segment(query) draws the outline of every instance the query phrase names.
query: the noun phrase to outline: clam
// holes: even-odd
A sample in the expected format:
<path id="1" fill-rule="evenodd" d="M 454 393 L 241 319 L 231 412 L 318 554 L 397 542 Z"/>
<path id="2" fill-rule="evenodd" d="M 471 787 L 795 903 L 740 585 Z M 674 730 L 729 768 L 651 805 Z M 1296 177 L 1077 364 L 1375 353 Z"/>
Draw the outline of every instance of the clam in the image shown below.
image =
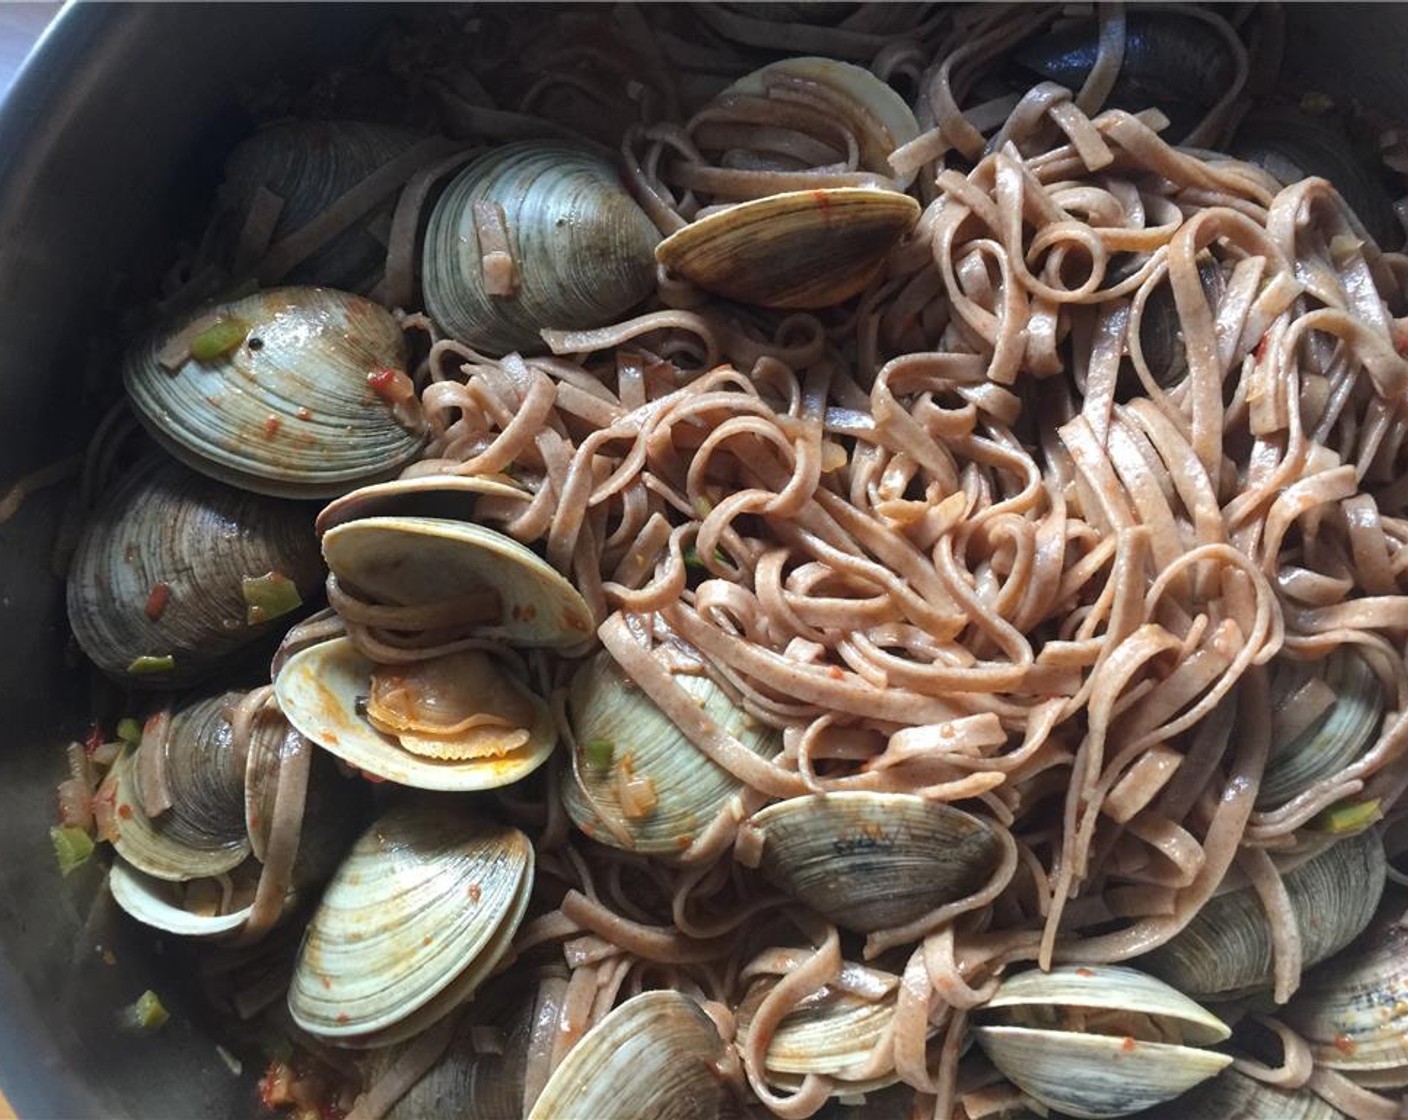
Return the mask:
<path id="1" fill-rule="evenodd" d="M 1141 1116 L 1140 1120 L 1349 1120 L 1346 1116 L 1308 1089 L 1286 1089 L 1256 1080 L 1231 1067 L 1212 1079 L 1172 1101 Z"/>
<path id="2" fill-rule="evenodd" d="M 654 290 L 654 248 L 659 236 L 655 226 L 622 185 L 614 164 L 596 149 L 560 141 L 534 140 L 505 145 L 483 154 L 466 166 L 445 190 L 432 211 L 423 247 L 423 286 L 427 310 L 440 328 L 474 347 L 494 354 L 543 348 L 540 330 L 593 328 L 615 321 Z"/>
<path id="3" fill-rule="evenodd" d="M 1213 896 L 1175 937 L 1139 960 L 1144 968 L 1193 997 L 1228 999 L 1270 987 L 1273 970 L 1272 938 L 1265 912 L 1251 886 L 1245 886 Z M 1282 876 L 1301 939 L 1304 965 L 1310 967 L 1340 951 L 1354 939 L 1372 919 L 1384 888 L 1386 863 L 1381 837 L 1372 829 L 1341 839 Z"/>
<path id="4" fill-rule="evenodd" d="M 190 883 L 173 883 L 145 874 L 119 857 L 109 870 L 108 885 L 115 902 L 131 917 L 152 929 L 194 939 L 221 938 L 237 933 L 248 921 L 252 908 L 257 872 L 251 871 L 242 875 L 238 883 L 223 884 L 209 880 L 195 880 Z"/>
<path id="5" fill-rule="evenodd" d="M 533 850 L 529 839 L 517 830 L 474 817 L 453 805 L 410 802 L 391 809 L 359 838 L 334 876 L 308 926 L 295 967 L 287 1004 L 296 1025 L 333 1045 L 363 1048 L 402 1042 L 442 1018 L 471 996 L 503 957 L 525 912 L 533 877 Z"/>
<path id="6" fill-rule="evenodd" d="M 556 743 L 556 732 L 548 705 L 486 652 L 466 651 L 394 666 L 378 665 L 361 654 L 349 639 L 342 638 L 316 644 L 288 658 L 275 680 L 276 697 L 290 722 L 309 739 L 364 773 L 404 785 L 425 789 L 459 791 L 495 788 L 523 779 L 546 760 Z"/>
<path id="7" fill-rule="evenodd" d="M 836 187 L 783 193 L 733 205 L 693 221 L 660 243 L 655 255 L 667 269 L 703 289 L 736 301 L 774 308 L 805 309 L 827 307 L 857 295 L 882 273 L 887 256 L 918 218 L 921 206 L 912 197 L 895 191 L 868 187 Z"/>
<path id="8" fill-rule="evenodd" d="M 1341 645 L 1321 663 L 1296 662 L 1284 657 L 1278 660 L 1271 682 L 1273 706 L 1273 747 L 1257 797 L 1257 808 L 1263 810 L 1278 806 L 1357 759 L 1376 739 L 1383 713 L 1383 691 L 1377 676 L 1364 658 L 1353 646 Z M 1303 711 L 1319 712 L 1306 723 Z"/>
<path id="9" fill-rule="evenodd" d="M 894 1073 L 877 1077 L 867 1075 L 861 1071 L 893 1023 L 896 1006 L 894 983 L 880 998 L 869 998 L 829 985 L 792 1008 L 776 1026 L 763 1058 L 767 1082 L 789 1088 L 796 1086 L 808 1073 L 833 1078 L 832 1096 L 871 1092 L 894 1083 Z M 781 978 L 769 974 L 753 981 L 735 1012 L 739 1047 L 745 1047 L 760 1005 Z"/>
<path id="10" fill-rule="evenodd" d="M 167 688 L 193 683 L 220 667 L 233 653 L 268 633 L 280 611 L 317 592 L 323 578 L 309 511 L 292 503 L 226 488 L 162 456 L 154 456 L 135 466 L 103 501 L 81 535 L 67 580 L 68 619 L 81 649 L 106 674 L 138 686 Z"/>
<path id="11" fill-rule="evenodd" d="M 1169 118 L 1173 140 L 1182 139 L 1233 84 L 1238 66 L 1228 43 L 1207 21 L 1177 10 L 1133 10 L 1126 15 L 1123 59 L 1118 77 L 1103 105 L 1135 112 L 1155 106 Z M 1011 53 L 1015 61 L 1036 75 L 1075 91 L 1081 91 L 1100 50 L 1099 27 L 1092 15 L 1028 40 Z"/>
<path id="12" fill-rule="evenodd" d="M 743 1120 L 750 1114 L 722 1076 L 727 1047 L 710 1018 L 689 998 L 675 991 L 648 991 L 627 1000 L 588 1032 L 567 1055 L 549 1079 L 526 1120 L 601 1120 L 605 1117 L 648 1117 L 654 1120 Z"/>
<path id="13" fill-rule="evenodd" d="M 407 347 L 396 319 L 382 307 L 360 297 L 324 288 L 283 288 L 264 291 L 184 317 L 129 353 L 123 371 L 129 401 L 144 426 L 167 450 L 197 470 L 235 486 L 284 497 L 328 497 L 394 475 L 419 452 L 425 434 L 391 404 L 392 386 L 406 384 Z"/>
<path id="14" fill-rule="evenodd" d="M 1121 966 L 1061 966 L 1049 972 L 1027 971 L 1005 979 L 991 1000 L 975 1016 L 974 1037 L 993 1064 L 1026 1094 L 1050 1108 L 1086 1120 L 1127 1115 L 1166 1101 L 1216 1075 L 1233 1061 L 1230 1056 L 1201 1048 L 1227 1039 L 1231 1032 L 1221 1021 L 1180 992 L 1145 974 Z"/>
<path id="15" fill-rule="evenodd" d="M 1392 248 L 1402 241 L 1403 232 L 1394 215 L 1392 198 L 1374 169 L 1381 164 L 1378 151 L 1357 151 L 1348 131 L 1292 109 L 1261 109 L 1244 117 L 1227 148 L 1231 154 L 1262 167 L 1285 186 L 1314 175 L 1328 178 L 1374 240 L 1381 246 Z"/>
<path id="16" fill-rule="evenodd" d="M 525 501 L 532 496 L 507 479 L 441 474 L 432 474 L 399 479 L 358 488 L 328 503 L 318 515 L 314 528 L 320 537 L 329 530 L 353 520 L 375 516 L 427 517 L 448 520 L 472 521 L 480 498 L 493 498 L 515 501 Z"/>
<path id="17" fill-rule="evenodd" d="M 277 275 L 261 274 L 263 283 L 318 284 L 356 292 L 367 289 L 379 279 L 386 257 L 386 242 L 373 233 L 374 225 L 390 222 L 396 194 L 425 159 L 405 158 L 424 140 L 414 132 L 386 125 L 353 121 L 288 120 L 266 125 L 235 147 L 227 159 L 213 219 L 218 238 L 228 243 L 226 255 L 238 273 L 245 254 L 262 252 L 266 245 L 246 245 L 255 227 L 263 225 L 261 240 L 281 250 L 275 254 L 282 262 Z M 309 239 L 310 226 L 343 199 L 341 228 L 318 239 Z M 288 259 L 288 238 L 297 236 L 309 243 L 302 257 Z M 346 192 L 361 187 L 354 206 L 347 206 Z"/>
<path id="18" fill-rule="evenodd" d="M 1317 1065 L 1340 1071 L 1368 1089 L 1403 1088 L 1408 1085 L 1408 928 L 1401 924 L 1408 898 L 1400 888 L 1385 894 L 1383 907 L 1362 936 L 1343 953 L 1312 971 L 1285 1011 L 1286 1022 L 1311 1044 Z"/>
<path id="19" fill-rule="evenodd" d="M 246 827 L 244 781 L 246 760 L 234 747 L 229 715 L 243 694 L 230 692 L 194 701 L 171 713 L 149 719 L 140 748 L 117 758 L 98 796 L 113 798 L 117 833 L 113 843 L 119 856 L 138 869 L 161 880 L 180 882 L 220 875 L 235 870 L 251 852 Z"/>
<path id="20" fill-rule="evenodd" d="M 322 553 L 333 575 L 345 589 L 380 606 L 417 608 L 437 626 L 480 639 L 506 642 L 516 646 L 573 649 L 589 642 L 595 629 L 589 609 L 579 593 L 559 573 L 525 546 L 494 530 L 470 522 L 426 517 L 362 517 L 329 529 L 322 537 Z M 455 618 L 463 618 L 463 625 L 456 629 Z"/>
<path id="21" fill-rule="evenodd" d="M 563 785 L 563 802 L 576 826 L 602 842 L 650 854 L 679 854 L 700 834 L 741 787 L 739 781 L 700 751 L 668 717 L 629 680 L 604 650 L 581 665 L 572 678 L 566 703 L 575 746 L 574 778 Z M 780 733 L 751 719 L 724 690 L 708 676 L 677 674 L 674 680 L 697 703 L 706 716 L 758 754 L 770 757 L 781 751 Z M 598 810 L 608 813 L 626 835 L 604 827 Z"/>
<path id="22" fill-rule="evenodd" d="M 786 799 L 760 810 L 743 827 L 761 834 L 760 869 L 775 885 L 842 927 L 866 933 L 907 924 L 944 905 L 972 894 L 991 878 L 1002 858 L 1002 848 L 993 825 L 951 806 L 907 794 L 847 791 Z"/>

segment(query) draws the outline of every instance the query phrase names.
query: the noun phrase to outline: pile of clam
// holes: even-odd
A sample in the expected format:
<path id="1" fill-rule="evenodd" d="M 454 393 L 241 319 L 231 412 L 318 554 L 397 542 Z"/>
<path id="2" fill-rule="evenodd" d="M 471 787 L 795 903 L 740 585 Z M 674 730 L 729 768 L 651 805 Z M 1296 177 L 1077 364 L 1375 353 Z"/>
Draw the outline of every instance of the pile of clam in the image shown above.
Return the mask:
<path id="1" fill-rule="evenodd" d="M 904 1116 L 893 1069 L 870 1069 L 905 1000 L 904 960 L 894 955 L 962 914 L 981 916 L 1019 859 L 1011 835 L 984 816 L 909 794 L 859 789 L 820 795 L 786 782 L 762 797 L 699 748 L 701 734 L 725 738 L 765 769 L 784 753 L 783 734 L 754 720 L 696 650 L 658 671 L 699 723 L 685 728 L 597 642 L 598 617 L 570 579 L 503 529 L 536 495 L 521 478 L 406 472 L 428 444 L 406 319 L 353 289 L 396 304 L 418 260 L 422 304 L 438 328 L 485 355 L 544 349 L 543 332 L 603 327 L 645 303 L 662 277 L 710 296 L 779 309 L 832 307 L 873 284 L 922 211 L 889 157 L 920 134 L 914 112 L 886 81 L 849 62 L 806 56 L 771 63 L 730 83 L 678 126 L 641 128 L 625 139 L 626 167 L 591 143 L 532 138 L 475 149 L 350 122 L 265 129 L 232 156 L 207 268 L 172 305 L 189 304 L 214 282 L 221 298 L 181 310 L 130 351 L 122 368 L 128 406 L 156 446 L 109 488 L 82 535 L 68 581 L 68 613 L 80 647 L 110 679 L 158 695 L 140 740 L 118 753 L 93 797 L 114 852 L 108 881 L 115 901 L 136 920 L 171 934 L 248 944 L 298 914 L 307 920 L 288 981 L 287 1019 L 309 1046 L 366 1052 L 363 1115 L 710 1118 L 753 1116 L 742 1086 L 778 1107 L 826 1079 L 826 1117 Z M 996 1102 L 983 1116 L 1233 1116 L 1338 1117 L 1323 1083 L 1263 1086 L 1227 1044 L 1232 1023 L 1269 1007 L 1283 955 L 1254 884 L 1231 876 L 1178 934 L 1128 967 L 1071 965 L 988 976 L 973 1004 L 965 1080 Z M 838 980 L 780 1007 L 794 971 L 824 938 L 738 962 L 741 1000 L 726 1008 L 703 992 L 644 990 L 605 1007 L 572 1039 L 556 1032 L 573 982 L 558 961 L 508 976 L 520 933 L 563 901 L 534 874 L 540 855 L 503 806 L 549 784 L 574 828 L 605 849 L 685 865 L 734 852 L 740 868 L 846 941 Z M 1366 1090 L 1408 1086 L 1408 946 L 1378 827 L 1365 820 L 1322 832 L 1313 846 L 1277 856 L 1307 978 L 1280 1014 L 1315 1048 L 1314 1065 Z M 1320 661 L 1282 661 L 1272 681 L 1280 724 L 1257 812 L 1267 820 L 1374 747 L 1387 703 L 1371 664 L 1350 651 Z M 294 620 L 266 689 L 210 692 L 213 677 L 249 671 Z M 423 238 L 408 265 L 403 244 L 432 198 Z M 1060 81 L 1060 60 L 1028 54 L 1022 62 Z M 330 611 L 307 622 L 307 607 L 325 593 Z"/>

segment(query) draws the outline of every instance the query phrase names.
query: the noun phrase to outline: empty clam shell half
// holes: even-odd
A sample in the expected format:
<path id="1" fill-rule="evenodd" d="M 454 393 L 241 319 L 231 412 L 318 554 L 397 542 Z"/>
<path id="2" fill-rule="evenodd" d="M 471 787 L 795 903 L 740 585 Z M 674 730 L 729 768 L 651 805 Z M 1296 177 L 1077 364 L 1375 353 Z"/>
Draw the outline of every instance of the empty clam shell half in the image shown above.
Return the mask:
<path id="1" fill-rule="evenodd" d="M 323 535 L 323 557 L 340 583 L 381 604 L 416 607 L 462 599 L 476 591 L 489 590 L 498 595 L 498 615 L 472 627 L 473 636 L 528 647 L 572 648 L 585 644 L 595 633 L 590 611 L 581 596 L 558 572 L 521 543 L 491 529 L 463 521 L 417 517 L 364 517 L 332 528 Z"/>
<path id="2" fill-rule="evenodd" d="M 349 639 L 341 638 L 318 644 L 289 657 L 274 682 L 279 705 L 295 729 L 362 772 L 400 784 L 429 790 L 468 791 L 495 788 L 521 780 L 544 763 L 556 743 L 556 731 L 548 705 L 509 674 L 492 667 L 491 690 L 512 691 L 514 703 L 532 714 L 525 741 L 498 753 L 493 749 L 463 758 L 437 756 L 426 750 L 408 750 L 396 737 L 378 730 L 358 711 L 371 694 L 373 675 L 380 667 L 362 655 Z M 486 681 L 469 681 L 466 693 L 477 696 L 485 690 Z M 406 677 L 421 662 L 395 666 L 393 671 Z M 421 738 L 435 738 L 439 732 L 432 730 Z"/>
<path id="3" fill-rule="evenodd" d="M 243 906 L 225 914 L 210 914 L 192 911 L 182 904 L 183 885 L 148 876 L 119 857 L 113 863 L 108 876 L 108 884 L 115 902 L 132 918 L 152 928 L 181 936 L 196 938 L 217 938 L 239 930 L 250 914 L 252 905 Z"/>
<path id="4" fill-rule="evenodd" d="M 1008 978 L 980 1012 L 975 1038 L 998 1070 L 1029 1096 L 1066 1115 L 1092 1120 L 1128 1115 L 1167 1100 L 1212 1077 L 1231 1063 L 1231 1056 L 1199 1048 L 1228 1039 L 1230 1031 L 1220 1020 L 1170 986 L 1132 969 L 1105 965 L 1059 967 L 1046 974 L 1035 969 Z"/>
<path id="5" fill-rule="evenodd" d="M 602 1120 L 606 1117 L 634 1117 L 666 1120 L 744 1120 L 749 1113 L 717 1070 L 725 1059 L 725 1045 L 713 1023 L 693 1000 L 677 992 L 661 990 L 641 993 L 616 1008 L 582 1038 L 553 1073 L 529 1115 L 527 1120 Z"/>
<path id="6" fill-rule="evenodd" d="M 856 295 L 879 276 L 887 256 L 920 215 L 920 206 L 912 197 L 893 191 L 861 187 L 844 187 L 782 193 L 728 207 L 692 222 L 656 246 L 656 258 L 672 272 L 705 290 L 738 301 L 772 308 L 809 309 L 831 306 Z"/>
<path id="7" fill-rule="evenodd" d="M 425 1028 L 467 998 L 503 955 L 525 911 L 533 875 L 533 848 L 526 836 L 512 828 L 470 816 L 457 807 L 416 802 L 397 806 L 377 821 L 357 841 L 328 886 L 304 936 L 287 1000 L 295 1024 L 317 1037 L 349 1047 L 388 1045 Z"/>
<path id="8" fill-rule="evenodd" d="M 975 892 L 991 877 L 1001 858 L 1001 846 L 993 826 L 958 809 L 908 794 L 846 791 L 795 798 L 773 804 L 755 814 L 745 826 L 762 834 L 763 843 L 759 867 L 774 884 L 843 927 L 866 933 L 907 923 L 940 906 Z"/>
<path id="9" fill-rule="evenodd" d="M 527 500 L 532 496 L 510 482 L 475 476 L 433 474 L 392 480 L 359 488 L 332 501 L 319 513 L 315 523 L 315 530 L 320 537 L 329 530 L 347 522 L 365 517 L 390 515 L 440 518 L 452 520 L 471 520 L 479 498 L 492 497 L 513 500 Z"/>
<path id="10" fill-rule="evenodd" d="M 370 374 L 406 368 L 407 350 L 399 325 L 389 311 L 361 297 L 324 288 L 283 288 L 264 291 L 186 317 L 130 353 L 123 367 L 128 396 L 138 418 L 160 444 L 195 469 L 235 486 L 284 497 L 329 497 L 393 475 L 417 454 L 425 436 L 404 426 L 368 380 Z"/>

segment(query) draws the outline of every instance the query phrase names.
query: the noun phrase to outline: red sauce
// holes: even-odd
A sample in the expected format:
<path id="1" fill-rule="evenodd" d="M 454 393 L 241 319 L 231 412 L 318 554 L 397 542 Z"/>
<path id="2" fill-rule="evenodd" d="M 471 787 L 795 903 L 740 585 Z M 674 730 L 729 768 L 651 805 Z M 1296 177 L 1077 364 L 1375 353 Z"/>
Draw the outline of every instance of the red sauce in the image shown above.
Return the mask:
<path id="1" fill-rule="evenodd" d="M 271 415 L 264 421 L 263 430 L 266 437 L 271 439 L 278 435 L 282 421 L 276 416 Z"/>
<path id="2" fill-rule="evenodd" d="M 95 723 L 91 727 L 84 741 L 83 746 L 87 755 L 91 756 L 105 743 L 106 738 L 100 725 Z"/>
<path id="3" fill-rule="evenodd" d="M 823 215 L 828 214 L 832 204 L 830 199 L 825 190 L 813 190 L 812 195 Z"/>
<path id="4" fill-rule="evenodd" d="M 133 810 L 130 804 L 120 804 L 117 809 L 118 816 L 125 820 L 133 818 Z"/>
<path id="5" fill-rule="evenodd" d="M 367 382 L 374 392 L 384 400 L 394 402 L 399 398 L 395 392 L 396 380 L 400 376 L 400 371 L 388 368 L 382 368 L 367 374 Z"/>
<path id="6" fill-rule="evenodd" d="M 1131 1052 L 1135 1050 L 1136 1046 L 1135 1038 L 1126 1036 L 1121 1043 L 1121 1049 L 1125 1052 Z"/>
<path id="7" fill-rule="evenodd" d="M 164 582 L 157 582 L 152 585 L 143 611 L 151 621 L 156 622 L 162 617 L 170 598 L 171 592 L 169 585 Z"/>
<path id="8" fill-rule="evenodd" d="M 1254 357 L 1257 363 L 1264 361 L 1269 340 L 1269 334 L 1264 334 L 1257 344 L 1254 350 Z"/>
<path id="9" fill-rule="evenodd" d="M 1080 967 L 1075 970 L 1076 975 L 1087 978 L 1096 976 L 1095 970 L 1083 967 Z"/>
<path id="10" fill-rule="evenodd" d="M 300 420 L 309 421 L 312 417 L 312 413 L 307 407 L 300 407 L 296 414 Z"/>
<path id="11" fill-rule="evenodd" d="M 478 884 L 469 884 L 467 888 L 467 893 L 472 902 L 476 904 L 480 902 L 482 895 L 481 889 Z"/>
<path id="12" fill-rule="evenodd" d="M 844 671 L 837 666 L 828 666 L 828 676 L 835 680 L 843 680 L 845 677 Z"/>
<path id="13" fill-rule="evenodd" d="M 1335 1049 L 1346 1056 L 1353 1055 L 1357 1048 L 1356 1042 L 1344 1035 L 1338 1035 L 1331 1041 Z"/>

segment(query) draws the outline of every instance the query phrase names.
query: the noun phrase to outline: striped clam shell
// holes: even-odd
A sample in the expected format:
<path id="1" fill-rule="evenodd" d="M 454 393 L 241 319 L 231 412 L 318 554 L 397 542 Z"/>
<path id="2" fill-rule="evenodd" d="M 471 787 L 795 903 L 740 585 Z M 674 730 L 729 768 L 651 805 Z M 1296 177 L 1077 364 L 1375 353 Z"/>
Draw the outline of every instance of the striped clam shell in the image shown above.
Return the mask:
<path id="1" fill-rule="evenodd" d="M 297 1026 L 334 1045 L 364 1048 L 402 1041 L 442 1018 L 469 997 L 502 957 L 525 912 L 533 877 L 534 856 L 530 840 L 517 830 L 475 817 L 456 806 L 415 801 L 401 804 L 378 819 L 357 841 L 328 886 L 300 947 L 288 998 L 289 1010 Z"/>
<path id="2" fill-rule="evenodd" d="M 221 668 L 235 652 L 284 624 L 275 619 L 250 626 L 241 580 L 276 572 L 290 578 L 304 599 L 316 594 L 324 575 L 311 528 L 311 511 L 300 505 L 225 487 L 163 456 L 153 456 L 134 467 L 102 502 L 80 538 L 67 580 L 68 619 L 80 647 L 103 672 L 138 687 L 169 688 L 195 683 Z M 171 656 L 172 668 L 156 672 L 133 672 L 137 658 Z"/>
<path id="3" fill-rule="evenodd" d="M 406 428 L 368 382 L 368 376 L 385 369 L 405 371 L 408 351 L 400 328 L 392 314 L 370 300 L 331 289 L 290 287 L 266 290 L 182 318 L 131 351 L 124 365 L 124 380 L 134 412 L 157 441 L 193 468 L 235 486 L 284 497 L 329 497 L 394 475 L 419 452 L 425 434 Z M 202 362 L 172 342 L 205 325 L 226 324 L 243 340 L 221 355 Z M 179 363 L 174 370 L 163 365 L 162 358 Z"/>

